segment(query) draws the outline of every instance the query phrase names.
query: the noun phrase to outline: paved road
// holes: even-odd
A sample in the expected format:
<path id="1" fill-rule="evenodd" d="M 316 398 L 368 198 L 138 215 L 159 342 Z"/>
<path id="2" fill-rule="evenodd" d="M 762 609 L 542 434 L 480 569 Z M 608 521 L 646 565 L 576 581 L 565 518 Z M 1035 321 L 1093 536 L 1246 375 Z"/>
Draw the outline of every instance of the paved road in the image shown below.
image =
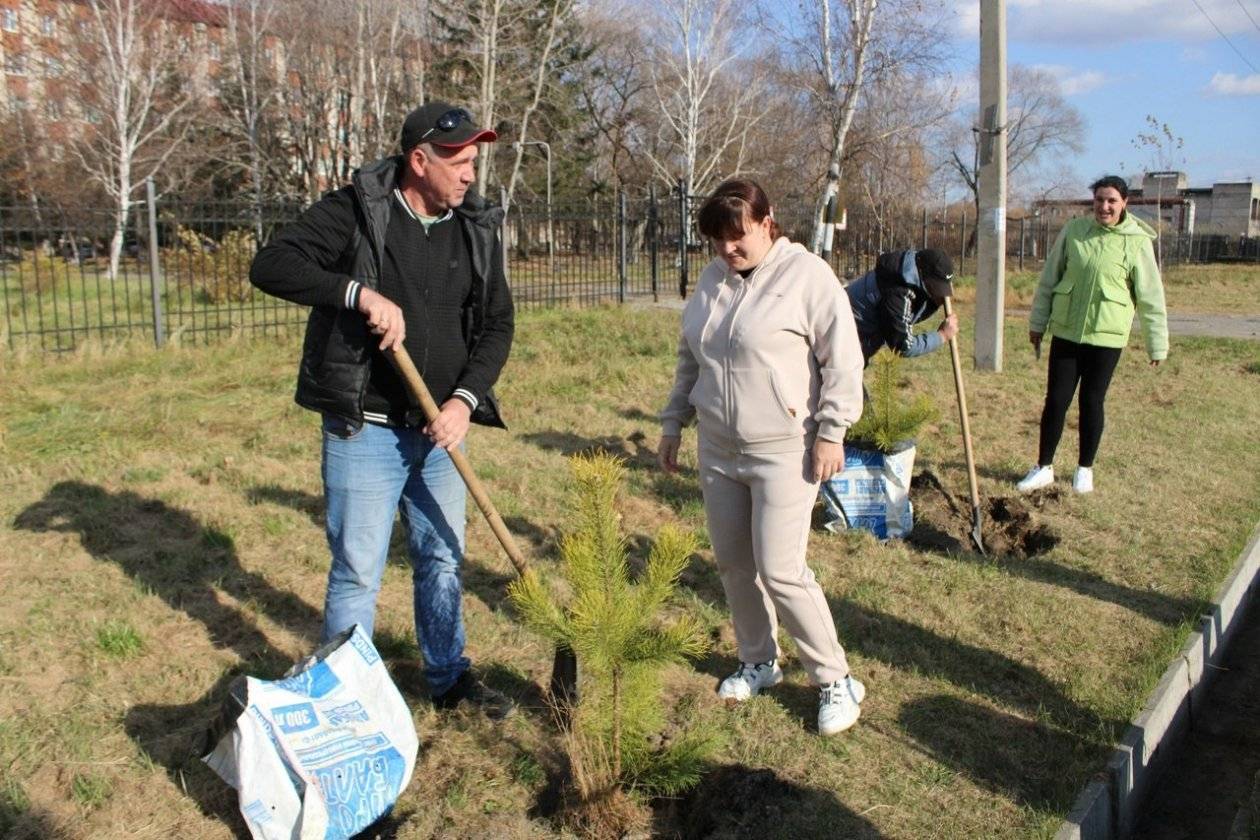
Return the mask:
<path id="1" fill-rule="evenodd" d="M 1174 335 L 1201 336 L 1260 340 L 1260 316 L 1230 316 L 1170 313 L 1168 319 L 1170 332 Z"/>
<path id="2" fill-rule="evenodd" d="M 1260 315 L 1230 315 L 1169 312 L 1168 323 L 1170 334 L 1174 336 L 1196 336 L 1260 340 Z M 1008 319 L 1027 319 L 1029 311 L 1025 309 L 1007 309 L 1006 314 Z M 1135 318 L 1133 326 L 1135 334 L 1140 334 L 1140 326 Z"/>

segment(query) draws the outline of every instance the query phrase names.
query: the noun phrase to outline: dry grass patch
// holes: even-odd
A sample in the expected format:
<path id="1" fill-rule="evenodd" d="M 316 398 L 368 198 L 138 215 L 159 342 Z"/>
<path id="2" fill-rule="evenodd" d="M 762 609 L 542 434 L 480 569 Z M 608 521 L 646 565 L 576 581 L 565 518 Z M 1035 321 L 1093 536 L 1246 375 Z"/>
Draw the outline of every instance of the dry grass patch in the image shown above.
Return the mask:
<path id="1" fill-rule="evenodd" d="M 1167 307 L 1170 313 L 1191 314 L 1253 315 L 1260 313 L 1260 263 L 1212 263 L 1169 266 L 1163 273 Z M 1018 271 L 1008 257 L 1005 303 L 1009 309 L 1031 308 L 1041 269 Z M 975 297 L 974 276 L 958 277 L 957 299 L 961 302 L 973 302 Z"/>
<path id="2" fill-rule="evenodd" d="M 712 690 L 736 662 L 719 581 L 706 546 L 683 575 L 679 606 L 705 622 L 716 648 L 694 667 L 672 666 L 665 679 L 674 724 L 703 719 L 728 733 L 714 773 L 689 799 L 659 804 L 654 832 L 721 833 L 722 792 L 742 791 L 741 826 L 765 826 L 765 836 L 950 837 L 1048 837 L 1155 680 L 1248 535 L 1260 502 L 1260 389 L 1254 343 L 1174 339 L 1170 362 L 1152 371 L 1135 345 L 1124 354 L 1113 386 L 1094 496 L 1049 495 L 1033 501 L 1037 518 L 1061 538 L 1045 551 L 995 558 L 815 533 L 810 554 L 856 671 L 871 689 L 860 724 L 848 734 L 824 742 L 812 733 L 816 699 L 793 660 L 784 685 L 739 709 L 713 703 Z M 0 832 L 19 837 L 231 837 L 242 829 L 233 794 L 197 760 L 205 727 L 234 674 L 277 675 L 316 641 L 327 565 L 315 418 L 291 404 L 297 341 L 155 351 L 139 346 L 55 360 L 8 359 L 0 370 L 0 479 L 0 822 Z M 707 542 L 690 436 L 681 477 L 665 476 L 653 466 L 657 411 L 670 385 L 677 311 L 568 310 L 526 313 L 500 392 L 511 432 L 476 430 L 469 454 L 531 561 L 551 575 L 568 479 L 566 454 L 600 448 L 625 456 L 629 475 L 622 516 L 636 564 L 661 523 L 679 523 Z M 437 714 L 428 706 L 411 633 L 409 570 L 396 540 L 380 601 L 377 640 L 413 711 L 422 746 L 415 776 L 388 828 L 397 837 L 550 837 L 562 831 L 551 817 L 564 766 L 540 687 L 550 672 L 552 645 L 523 631 L 505 599 L 512 571 L 472 507 L 466 579 L 469 650 L 493 684 L 520 699 L 522 712 L 500 727 L 467 714 Z M 1004 496 L 1033 456 L 1045 368 L 1012 348 L 1004 375 L 967 374 L 983 496 Z M 904 366 L 914 389 L 929 392 L 943 412 L 920 441 L 920 461 L 950 493 L 965 493 L 966 483 L 947 355 L 941 352 Z M 1070 474 L 1075 445 L 1074 415 L 1061 449 L 1060 469 Z M 1011 322 L 1006 347 L 1022 346 L 1024 325 Z"/>

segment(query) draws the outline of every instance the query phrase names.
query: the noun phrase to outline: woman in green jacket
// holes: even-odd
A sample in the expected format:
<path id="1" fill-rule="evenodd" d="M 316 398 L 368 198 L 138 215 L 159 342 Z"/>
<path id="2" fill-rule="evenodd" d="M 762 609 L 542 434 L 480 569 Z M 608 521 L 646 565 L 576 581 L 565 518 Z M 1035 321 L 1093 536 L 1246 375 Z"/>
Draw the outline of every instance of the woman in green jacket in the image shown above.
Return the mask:
<path id="1" fill-rule="evenodd" d="M 1157 233 L 1148 225 L 1126 212 L 1128 189 L 1122 177 L 1106 176 L 1092 184 L 1094 216 L 1074 218 L 1066 225 L 1049 254 L 1036 291 L 1031 314 L 1029 338 L 1039 354 L 1044 333 L 1052 335 L 1046 398 L 1041 419 L 1038 462 L 1016 486 L 1022 493 L 1048 486 L 1054 481 L 1053 458 L 1078 381 L 1080 385 L 1080 437 L 1078 466 L 1072 486 L 1078 494 L 1093 491 L 1093 464 L 1103 430 L 1105 396 L 1123 347 L 1127 344 L 1135 309 L 1140 319 L 1150 365 L 1157 366 L 1168 356 L 1168 343 L 1164 293 L 1152 245 Z"/>

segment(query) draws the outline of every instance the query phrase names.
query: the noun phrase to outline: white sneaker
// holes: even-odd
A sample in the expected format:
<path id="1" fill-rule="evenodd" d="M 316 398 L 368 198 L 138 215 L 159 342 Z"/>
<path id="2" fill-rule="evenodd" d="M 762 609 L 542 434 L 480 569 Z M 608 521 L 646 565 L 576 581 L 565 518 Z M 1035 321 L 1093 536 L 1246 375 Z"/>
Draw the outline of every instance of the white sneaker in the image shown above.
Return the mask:
<path id="1" fill-rule="evenodd" d="M 1092 468 L 1078 466 L 1073 481 L 1073 489 L 1076 493 L 1083 494 L 1093 492 L 1094 487 L 1093 482 L 1093 472 Z"/>
<path id="2" fill-rule="evenodd" d="M 818 730 L 820 735 L 827 736 L 842 732 L 853 726 L 860 716 L 860 705 L 866 693 L 864 684 L 848 675 L 842 680 L 821 686 L 821 691 L 818 715 Z"/>
<path id="3" fill-rule="evenodd" d="M 1016 487 L 1019 492 L 1026 493 L 1049 486 L 1054 482 L 1053 465 L 1045 466 L 1037 465 L 1030 469 L 1026 476 L 1017 483 Z"/>
<path id="4" fill-rule="evenodd" d="M 718 697 L 729 702 L 744 702 L 764 689 L 778 684 L 783 678 L 783 672 L 774 659 L 761 663 L 741 663 L 737 671 L 722 681 L 718 690 Z"/>

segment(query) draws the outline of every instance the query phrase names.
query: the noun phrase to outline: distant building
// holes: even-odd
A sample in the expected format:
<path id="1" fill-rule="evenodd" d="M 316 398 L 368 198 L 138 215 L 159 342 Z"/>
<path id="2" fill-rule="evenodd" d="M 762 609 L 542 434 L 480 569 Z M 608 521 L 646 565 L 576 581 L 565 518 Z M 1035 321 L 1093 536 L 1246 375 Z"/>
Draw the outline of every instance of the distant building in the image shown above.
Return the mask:
<path id="1" fill-rule="evenodd" d="M 1242 237 L 1260 237 L 1260 184 L 1249 180 L 1238 182 L 1218 182 L 1209 187 L 1189 187 L 1186 173 L 1175 171 L 1145 173 L 1139 186 L 1130 183 L 1128 211 L 1154 226 L 1159 218 L 1163 230 L 1172 233 Z M 1073 216 L 1089 214 L 1092 200 L 1039 201 L 1035 205 L 1036 210 L 1049 224 L 1062 223 Z"/>

